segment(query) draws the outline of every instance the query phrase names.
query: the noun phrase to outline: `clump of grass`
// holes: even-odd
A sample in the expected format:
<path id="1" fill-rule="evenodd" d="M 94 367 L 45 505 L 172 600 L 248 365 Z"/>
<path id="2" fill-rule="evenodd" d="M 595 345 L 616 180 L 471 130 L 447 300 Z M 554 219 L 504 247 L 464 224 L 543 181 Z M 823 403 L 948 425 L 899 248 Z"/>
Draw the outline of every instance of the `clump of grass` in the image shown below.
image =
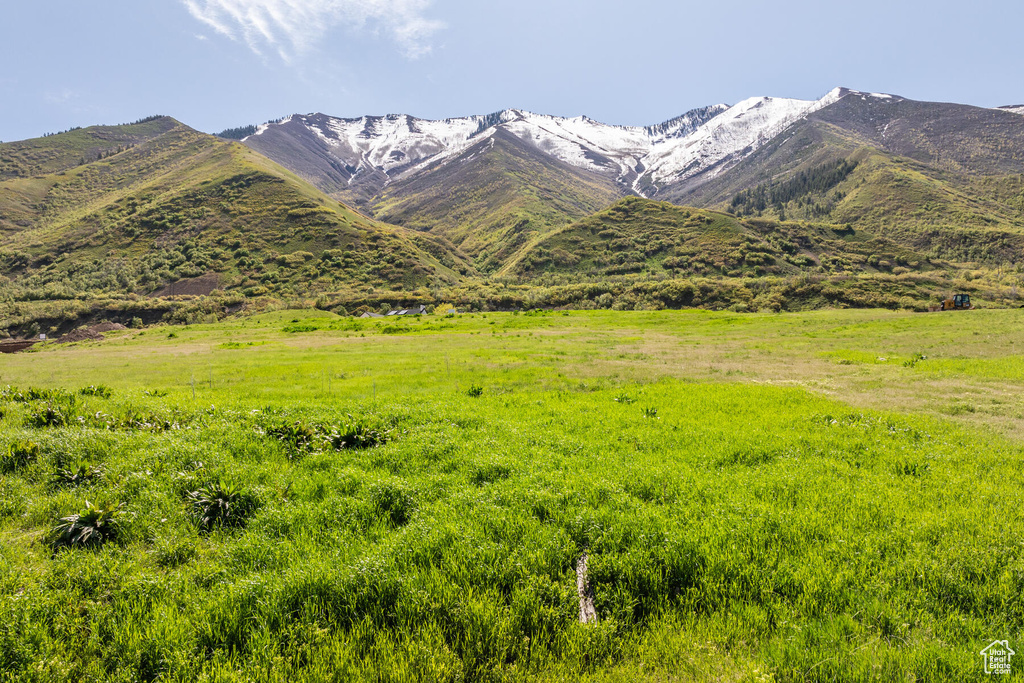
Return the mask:
<path id="1" fill-rule="evenodd" d="M 51 546 L 55 551 L 61 548 L 89 548 L 98 547 L 109 541 L 116 540 L 121 530 L 119 518 L 121 505 L 97 507 L 86 501 L 86 507 L 83 511 L 62 518 L 51 533 Z"/>
<path id="2" fill-rule="evenodd" d="M 191 539 L 179 536 L 175 536 L 157 541 L 154 551 L 157 565 L 164 568 L 174 568 L 185 564 L 193 559 L 196 555 L 196 548 Z"/>
<path id="3" fill-rule="evenodd" d="M 331 432 L 329 436 L 332 447 L 336 450 L 351 449 L 358 450 L 382 445 L 390 439 L 390 431 L 376 428 L 363 423 L 353 422 L 340 426 Z"/>
<path id="4" fill-rule="evenodd" d="M 165 397 L 169 394 L 166 390 L 156 389 L 152 389 L 144 391 L 144 395 L 151 397 Z"/>
<path id="5" fill-rule="evenodd" d="M 658 419 L 658 409 L 653 407 L 645 407 L 642 412 L 644 418 L 651 419 Z"/>
<path id="6" fill-rule="evenodd" d="M 913 368 L 919 363 L 927 359 L 928 357 L 918 352 L 913 354 L 911 358 L 903 362 L 903 366 Z"/>
<path id="7" fill-rule="evenodd" d="M 624 391 L 614 398 L 614 401 L 621 404 L 628 405 L 634 403 L 635 399 L 634 399 L 626 393 Z"/>
<path id="8" fill-rule="evenodd" d="M 895 463 L 894 470 L 897 475 L 906 476 L 918 477 L 922 476 L 928 472 L 931 467 L 926 463 L 920 463 L 905 461 Z"/>
<path id="9" fill-rule="evenodd" d="M 484 484 L 506 479 L 511 475 L 511 468 L 506 465 L 498 463 L 488 463 L 475 467 L 470 474 L 470 482 L 478 486 Z"/>
<path id="10" fill-rule="evenodd" d="M 84 396 L 93 396 L 103 398 L 110 398 L 112 394 L 112 390 L 108 387 L 104 385 L 91 385 L 80 389 L 79 393 Z"/>
<path id="11" fill-rule="evenodd" d="M 74 469 L 61 467 L 56 470 L 51 478 L 51 483 L 54 488 L 73 488 L 93 483 L 102 478 L 103 474 L 102 468 L 94 466 L 88 466 L 83 464 Z"/>
<path id="12" fill-rule="evenodd" d="M 11 472 L 24 468 L 38 459 L 40 448 L 37 443 L 30 441 L 18 441 L 9 445 L 4 453 L 0 457 L 0 471 L 7 473 Z"/>
<path id="13" fill-rule="evenodd" d="M 376 513 L 383 518 L 392 526 L 403 526 L 409 522 L 416 508 L 415 499 L 411 493 L 394 484 L 377 484 L 370 488 L 369 493 L 370 501 Z"/>
<path id="14" fill-rule="evenodd" d="M 293 423 L 285 423 L 267 428 L 266 433 L 284 444 L 292 454 L 308 450 L 313 447 L 316 434 L 315 430 L 302 422 L 297 421 Z"/>
<path id="15" fill-rule="evenodd" d="M 26 421 L 26 425 L 38 428 L 51 427 L 61 427 L 68 423 L 68 417 L 59 407 L 51 403 L 39 410 L 31 412 Z"/>
<path id="16" fill-rule="evenodd" d="M 467 390 L 467 395 L 471 397 L 480 397 L 483 393 L 483 388 L 477 385 L 473 385 Z"/>
<path id="17" fill-rule="evenodd" d="M 977 411 L 976 407 L 972 404 L 964 402 L 954 402 L 946 407 L 943 411 L 947 414 L 953 416 L 974 413 Z"/>
<path id="18" fill-rule="evenodd" d="M 8 399 L 17 402 L 30 402 L 51 399 L 59 397 L 63 392 L 33 387 L 31 387 L 23 392 L 13 390 Z"/>
<path id="19" fill-rule="evenodd" d="M 209 532 L 217 528 L 243 526 L 259 506 L 256 498 L 218 480 L 218 481 L 187 494 L 193 516 L 201 530 Z"/>

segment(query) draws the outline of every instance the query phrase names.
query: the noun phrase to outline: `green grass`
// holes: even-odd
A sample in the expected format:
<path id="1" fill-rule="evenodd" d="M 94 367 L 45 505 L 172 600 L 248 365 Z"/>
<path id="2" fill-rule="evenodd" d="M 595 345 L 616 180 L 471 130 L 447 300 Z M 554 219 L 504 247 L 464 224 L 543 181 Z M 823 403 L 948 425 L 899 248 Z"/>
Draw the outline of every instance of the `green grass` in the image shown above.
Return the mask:
<path id="1" fill-rule="evenodd" d="M 16 680 L 910 680 L 981 680 L 980 649 L 996 638 L 1018 643 L 1024 626 L 1021 541 L 1024 458 L 1019 432 L 1024 361 L 1013 349 L 1024 341 L 1018 310 L 916 315 L 869 311 L 766 315 L 665 311 L 430 317 L 399 321 L 354 321 L 310 311 L 282 311 L 228 323 L 114 333 L 107 339 L 4 357 L 0 383 L 21 387 L 0 397 L 0 451 L 33 454 L 9 461 L 0 480 L 0 669 Z M 61 519 L 90 510 L 88 504 L 113 514 L 115 531 L 89 549 L 50 545 Z M 579 625 L 574 568 L 586 551 L 599 623 Z M 202 522 L 212 499 L 227 501 L 226 523 Z"/>

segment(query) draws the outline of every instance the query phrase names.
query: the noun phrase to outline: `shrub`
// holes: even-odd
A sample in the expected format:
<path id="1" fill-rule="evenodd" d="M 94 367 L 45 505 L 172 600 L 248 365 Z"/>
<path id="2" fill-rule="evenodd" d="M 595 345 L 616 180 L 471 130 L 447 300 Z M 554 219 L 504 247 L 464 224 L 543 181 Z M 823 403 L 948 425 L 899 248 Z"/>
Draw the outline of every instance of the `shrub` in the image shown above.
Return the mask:
<path id="1" fill-rule="evenodd" d="M 40 449 L 38 444 L 30 441 L 21 441 L 10 444 L 5 452 L 0 458 L 0 471 L 8 473 L 27 466 L 37 460 Z"/>
<path id="2" fill-rule="evenodd" d="M 471 397 L 477 397 L 481 396 L 483 392 L 483 388 L 477 385 L 473 385 L 467 390 L 467 395 Z"/>
<path id="3" fill-rule="evenodd" d="M 116 540 L 120 530 L 119 515 L 121 506 L 94 507 L 90 502 L 86 501 L 86 507 L 84 511 L 61 518 L 60 523 L 51 531 L 51 545 L 54 550 L 65 547 L 72 548 L 86 548 L 97 547 L 109 541 Z"/>
<path id="4" fill-rule="evenodd" d="M 249 517 L 259 507 L 255 497 L 218 481 L 212 484 L 188 493 L 187 496 L 197 523 L 204 532 L 223 527 L 239 527 L 244 525 Z"/>

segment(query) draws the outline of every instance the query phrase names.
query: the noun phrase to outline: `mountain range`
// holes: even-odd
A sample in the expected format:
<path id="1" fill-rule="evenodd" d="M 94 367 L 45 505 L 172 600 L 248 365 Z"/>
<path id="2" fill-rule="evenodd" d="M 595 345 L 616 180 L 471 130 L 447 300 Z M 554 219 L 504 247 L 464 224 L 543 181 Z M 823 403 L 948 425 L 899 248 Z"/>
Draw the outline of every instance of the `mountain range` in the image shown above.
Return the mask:
<path id="1" fill-rule="evenodd" d="M 322 114 L 291 115 L 274 122 L 207 135 L 168 117 L 152 117 L 124 126 L 97 126 L 0 146 L 0 294 L 14 301 L 57 300 L 99 293 L 112 296 L 229 290 L 251 297 L 329 296 L 339 301 L 367 301 L 397 292 L 419 292 L 495 282 L 541 285 L 703 277 L 730 278 L 919 273 L 952 277 L 969 269 L 1018 270 L 1024 243 L 1024 105 L 990 108 L 916 101 L 894 95 L 836 88 L 815 101 L 763 97 L 695 109 L 663 123 L 642 127 L 612 126 L 584 117 L 564 118 L 514 110 L 431 122 L 406 115 L 337 118 Z"/>
<path id="2" fill-rule="evenodd" d="M 445 236 L 463 249 L 483 272 L 496 272 L 523 247 L 551 229 L 594 213 L 618 198 L 631 195 L 705 207 L 725 207 L 740 191 L 771 183 L 834 160 L 853 156 L 871 161 L 849 180 L 859 183 L 869 170 L 884 176 L 881 167 L 915 170 L 912 185 L 944 184 L 943 192 L 919 187 L 942 205 L 928 225 L 942 225 L 972 202 L 960 195 L 980 193 L 971 180 L 1022 173 L 1024 106 L 989 109 L 965 105 L 919 102 L 893 95 L 836 88 L 815 101 L 756 96 L 732 106 L 721 104 L 696 109 L 669 121 L 645 127 L 611 126 L 586 117 L 560 118 L 512 109 L 486 115 L 429 122 L 406 115 L 341 119 L 319 114 L 295 115 L 259 127 L 241 142 L 297 173 L 324 192 L 383 221 Z M 875 227 L 904 217 L 892 213 L 905 198 L 894 197 L 867 212 L 849 202 L 824 200 L 829 211 L 803 212 L 793 206 L 787 215 L 854 222 L 868 217 Z M 994 211 L 997 223 L 1015 224 L 1015 207 L 989 207 L 992 211 L 974 212 L 968 224 Z"/>

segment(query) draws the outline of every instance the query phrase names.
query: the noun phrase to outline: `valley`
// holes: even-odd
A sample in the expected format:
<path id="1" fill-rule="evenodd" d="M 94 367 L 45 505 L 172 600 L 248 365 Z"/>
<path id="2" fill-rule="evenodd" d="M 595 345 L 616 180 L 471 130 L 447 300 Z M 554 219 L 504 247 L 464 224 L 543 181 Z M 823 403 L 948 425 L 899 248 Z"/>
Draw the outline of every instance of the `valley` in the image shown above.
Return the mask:
<path id="1" fill-rule="evenodd" d="M 92 127 L 0 146 L 0 326 L 8 336 L 61 331 L 93 321 L 198 321 L 240 310 L 252 312 L 283 306 L 313 306 L 342 313 L 451 301 L 465 310 L 552 308 L 651 308 L 688 306 L 738 310 L 804 310 L 828 305 L 926 310 L 953 291 L 969 293 L 980 306 L 1018 306 L 1024 239 L 1024 118 L 1016 110 L 933 103 L 837 88 L 818 100 L 759 98 L 697 109 L 661 124 L 644 127 L 609 126 L 584 117 L 560 118 L 511 109 L 489 115 L 430 122 L 403 115 L 342 119 L 311 113 L 207 136 L 169 117 L 150 117 L 129 125 Z"/>

